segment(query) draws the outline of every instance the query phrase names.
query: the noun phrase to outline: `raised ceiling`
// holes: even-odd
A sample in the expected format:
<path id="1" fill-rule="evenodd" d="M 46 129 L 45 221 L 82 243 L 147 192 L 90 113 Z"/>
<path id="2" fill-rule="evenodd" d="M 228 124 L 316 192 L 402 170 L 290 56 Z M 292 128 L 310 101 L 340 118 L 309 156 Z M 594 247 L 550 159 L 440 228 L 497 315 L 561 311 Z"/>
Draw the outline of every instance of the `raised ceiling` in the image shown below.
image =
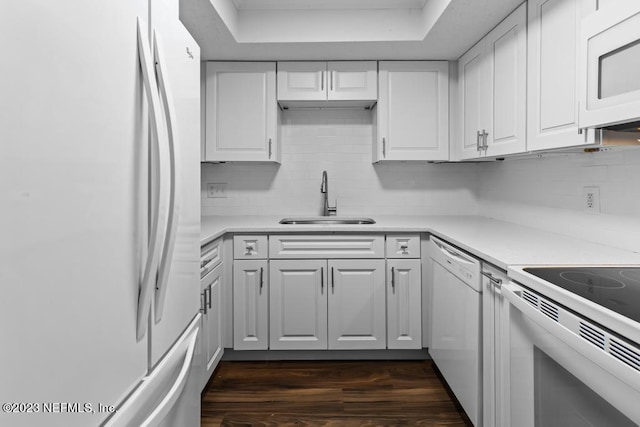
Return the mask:
<path id="1" fill-rule="evenodd" d="M 455 60 L 519 5 L 523 0 L 180 0 L 181 19 L 199 44 L 203 60 L 347 60 L 374 59 L 385 60 L 438 59 Z"/>
<path id="2" fill-rule="evenodd" d="M 237 10 L 246 9 L 260 10 L 269 9 L 295 9 L 314 9 L 312 10 L 327 9 L 423 9 L 428 0 L 232 0 Z"/>

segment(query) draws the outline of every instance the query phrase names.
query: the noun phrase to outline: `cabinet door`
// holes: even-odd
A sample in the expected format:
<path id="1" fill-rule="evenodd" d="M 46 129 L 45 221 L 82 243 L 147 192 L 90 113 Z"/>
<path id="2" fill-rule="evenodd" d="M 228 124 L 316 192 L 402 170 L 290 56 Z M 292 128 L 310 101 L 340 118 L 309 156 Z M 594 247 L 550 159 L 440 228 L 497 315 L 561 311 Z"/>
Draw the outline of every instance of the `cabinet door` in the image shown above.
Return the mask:
<path id="1" fill-rule="evenodd" d="M 421 325 L 422 321 L 421 308 L 421 271 L 419 259 L 388 259 L 387 264 L 387 345 L 389 349 L 419 349 L 423 347 L 421 341 L 422 335 Z"/>
<path id="2" fill-rule="evenodd" d="M 278 116 L 276 96 L 276 84 L 275 63 L 232 63 L 208 62 L 206 66 L 206 104 L 205 108 L 206 126 L 205 161 L 279 161 L 278 136 Z"/>
<path id="3" fill-rule="evenodd" d="M 223 264 L 220 264 L 211 272 L 205 277 L 204 302 L 206 306 L 203 317 L 203 337 L 205 361 L 205 368 L 206 372 L 203 381 L 202 387 L 205 386 L 219 362 L 223 354 L 222 335 L 222 323 L 221 308 L 222 290 Z"/>
<path id="4" fill-rule="evenodd" d="M 374 155 L 374 162 L 389 160 L 449 160 L 449 94 L 448 61 L 403 61 L 401 62 L 379 62 L 379 94 L 376 114 L 377 125 Z"/>
<path id="5" fill-rule="evenodd" d="M 526 148 L 526 54 L 527 50 L 526 13 L 526 4 L 522 4 L 486 36 L 485 41 L 486 54 L 489 61 L 487 71 L 489 76 L 484 82 L 490 90 L 489 96 L 490 106 L 481 110 L 481 126 L 486 132 L 484 144 L 486 156 L 496 156 L 524 152 Z"/>
<path id="6" fill-rule="evenodd" d="M 328 326 L 329 334 L 329 349 L 385 349 L 386 343 L 385 276 L 384 272 L 385 264 L 384 260 L 330 260 L 328 265 L 329 269 L 329 294 L 328 298 L 329 314 Z"/>
<path id="7" fill-rule="evenodd" d="M 528 133 L 527 144 L 530 151 L 577 145 L 594 142 L 594 132 L 579 134 L 579 99 L 580 91 L 578 85 L 581 24 L 583 7 L 588 8 L 584 0 L 528 0 Z"/>
<path id="8" fill-rule="evenodd" d="M 327 260 L 275 260 L 270 262 L 270 349 L 283 350 L 296 350 L 327 349 L 327 283 L 326 279 L 327 267 Z"/>
<path id="9" fill-rule="evenodd" d="M 486 74 L 484 70 L 486 59 L 484 41 L 483 39 L 460 58 L 458 62 L 458 82 L 459 112 L 461 131 L 460 141 L 457 150 L 457 159 L 463 160 L 481 157 L 484 153 L 480 148 L 481 118 L 480 113 L 488 108 L 488 95 L 486 91 L 484 79 Z"/>
<path id="10" fill-rule="evenodd" d="M 277 99 L 280 101 L 311 101 L 309 100 L 323 101 L 327 99 L 327 62 L 278 62 L 278 69 L 277 78 L 278 84 Z"/>
<path id="11" fill-rule="evenodd" d="M 266 260 L 234 260 L 233 294 L 234 350 L 266 350 L 268 346 L 268 266 Z"/>
<path id="12" fill-rule="evenodd" d="M 339 62 L 328 62 L 328 87 L 327 100 L 370 100 L 375 101 L 378 96 L 377 61 L 339 61 Z"/>

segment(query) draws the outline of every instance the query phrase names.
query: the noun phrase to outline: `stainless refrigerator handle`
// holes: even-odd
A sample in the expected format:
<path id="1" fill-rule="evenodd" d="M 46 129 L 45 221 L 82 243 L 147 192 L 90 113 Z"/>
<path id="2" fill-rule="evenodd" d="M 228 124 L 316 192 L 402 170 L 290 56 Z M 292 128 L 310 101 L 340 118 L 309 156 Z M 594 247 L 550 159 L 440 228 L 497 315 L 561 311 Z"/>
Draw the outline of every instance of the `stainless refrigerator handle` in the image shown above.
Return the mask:
<path id="1" fill-rule="evenodd" d="M 162 42 L 158 33 L 154 30 L 154 51 L 156 67 L 160 92 L 166 116 L 166 121 L 168 140 L 170 173 L 169 180 L 169 200 L 167 228 L 164 242 L 165 242 L 160 262 L 156 287 L 157 291 L 155 297 L 155 321 L 159 322 L 162 318 L 170 271 L 173 259 L 177 234 L 179 218 L 181 193 L 181 169 L 179 139 L 176 134 L 176 117 L 175 104 L 169 81 L 166 74 L 166 64 Z"/>
<path id="2" fill-rule="evenodd" d="M 168 137 L 161 127 L 162 120 L 158 88 L 154 75 L 152 58 L 147 38 L 143 29 L 144 24 L 138 18 L 138 53 L 142 72 L 144 88 L 149 106 L 149 118 L 152 136 L 152 140 L 156 145 L 152 144 L 150 188 L 150 198 L 152 202 L 150 209 L 149 241 L 147 256 L 140 285 L 137 312 L 137 320 L 136 335 L 138 340 L 142 339 L 146 332 L 148 319 L 151 306 L 151 299 L 154 288 L 161 248 L 162 239 L 161 232 L 160 207 L 166 205 L 164 200 L 166 192 L 161 191 L 161 171 L 165 169 L 165 165 L 168 161 L 166 152 L 162 148 L 169 144 L 163 141 Z"/>

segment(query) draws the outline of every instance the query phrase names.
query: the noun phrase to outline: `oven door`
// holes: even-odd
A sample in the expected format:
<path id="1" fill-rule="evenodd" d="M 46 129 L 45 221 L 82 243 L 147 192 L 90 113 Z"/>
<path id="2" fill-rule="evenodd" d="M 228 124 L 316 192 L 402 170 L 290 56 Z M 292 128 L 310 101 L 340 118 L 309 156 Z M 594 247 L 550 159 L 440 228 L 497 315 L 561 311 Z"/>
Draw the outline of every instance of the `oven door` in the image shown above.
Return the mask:
<path id="1" fill-rule="evenodd" d="M 640 2 L 636 0 L 615 0 L 610 6 L 606 6 L 584 18 L 582 40 L 582 64 L 587 67 L 583 77 L 582 89 L 587 89 L 582 98 L 579 121 L 581 128 L 604 127 L 624 123 L 632 123 L 640 120 L 640 60 Z"/>
<path id="2" fill-rule="evenodd" d="M 640 371 L 633 367 L 633 352 L 629 353 L 630 362 L 624 363 L 611 355 L 610 347 L 622 340 L 615 336 L 553 302 L 511 281 L 502 287 L 502 293 L 508 302 L 509 321 L 506 327 L 509 335 L 508 346 L 502 349 L 503 365 L 503 388 L 507 404 L 501 418 L 503 425 L 527 427 L 532 426 L 635 426 L 640 424 Z"/>

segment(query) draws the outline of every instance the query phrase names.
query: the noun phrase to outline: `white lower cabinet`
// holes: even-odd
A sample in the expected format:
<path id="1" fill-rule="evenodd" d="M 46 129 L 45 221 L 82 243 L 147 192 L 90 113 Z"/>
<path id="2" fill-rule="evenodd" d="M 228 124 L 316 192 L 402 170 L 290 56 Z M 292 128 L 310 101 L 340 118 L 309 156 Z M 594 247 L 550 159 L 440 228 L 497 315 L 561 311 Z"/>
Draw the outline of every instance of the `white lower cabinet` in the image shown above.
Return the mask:
<path id="1" fill-rule="evenodd" d="M 278 350 L 361 349 L 386 349 L 386 324 L 384 259 L 372 260 L 270 260 L 270 348 Z"/>
<path id="2" fill-rule="evenodd" d="M 329 307 L 328 330 L 328 349 L 386 349 L 385 271 L 384 273 L 384 259 L 364 259 L 362 260 L 330 260 L 328 264 L 330 277 L 329 295 L 328 302 Z"/>
<path id="3" fill-rule="evenodd" d="M 215 268 L 207 273 L 201 280 L 201 328 L 202 354 L 204 358 L 204 375 L 201 376 L 200 389 L 202 390 L 206 385 L 221 359 L 224 351 L 224 347 L 222 343 L 222 323 L 221 306 L 223 274 L 223 263 L 219 263 Z"/>
<path id="4" fill-rule="evenodd" d="M 234 260 L 233 294 L 234 350 L 266 350 L 269 344 L 268 335 L 268 306 L 269 298 L 268 265 L 267 260 Z"/>
<path id="5" fill-rule="evenodd" d="M 315 350 L 327 348 L 327 285 L 326 280 L 327 260 L 270 260 L 270 348 L 278 350 Z"/>
<path id="6" fill-rule="evenodd" d="M 422 349 L 421 273 L 420 259 L 388 259 L 387 264 L 387 273 L 388 277 L 386 289 L 387 309 L 387 348 L 392 349 Z"/>
<path id="7" fill-rule="evenodd" d="M 206 375 L 203 378 L 203 383 L 201 389 L 205 386 L 222 357 L 223 353 L 222 336 L 222 323 L 221 308 L 222 294 L 223 264 L 219 264 L 216 268 L 205 276 L 204 285 L 202 289 L 203 302 L 202 331 Z"/>

